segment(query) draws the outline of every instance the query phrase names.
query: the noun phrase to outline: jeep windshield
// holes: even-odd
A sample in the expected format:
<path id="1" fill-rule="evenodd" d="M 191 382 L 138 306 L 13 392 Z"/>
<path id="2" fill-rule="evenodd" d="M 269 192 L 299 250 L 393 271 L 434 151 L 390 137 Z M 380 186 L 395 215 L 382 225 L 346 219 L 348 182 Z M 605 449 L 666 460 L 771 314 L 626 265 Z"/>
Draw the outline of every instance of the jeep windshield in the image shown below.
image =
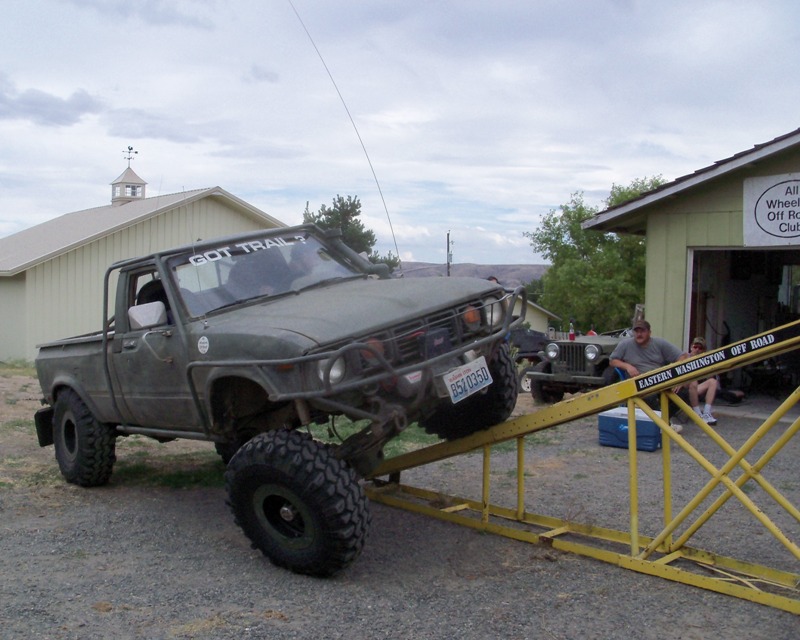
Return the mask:
<path id="1" fill-rule="evenodd" d="M 200 316 L 212 311 L 259 298 L 274 297 L 296 292 L 332 281 L 365 276 L 362 272 L 337 258 L 314 236 L 304 233 L 233 243 L 195 253 L 188 252 L 171 258 L 169 264 L 185 306 L 192 316 Z"/>

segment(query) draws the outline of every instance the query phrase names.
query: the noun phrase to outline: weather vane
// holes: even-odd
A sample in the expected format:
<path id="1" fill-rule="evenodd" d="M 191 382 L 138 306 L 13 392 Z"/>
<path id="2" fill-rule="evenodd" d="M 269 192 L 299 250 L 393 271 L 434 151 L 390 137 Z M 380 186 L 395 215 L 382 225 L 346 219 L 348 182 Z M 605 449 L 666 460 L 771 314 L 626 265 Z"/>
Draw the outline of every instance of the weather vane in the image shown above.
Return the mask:
<path id="1" fill-rule="evenodd" d="M 130 164 L 132 159 L 134 155 L 138 154 L 138 151 L 135 151 L 133 147 L 128 145 L 127 150 L 122 151 L 125 155 L 126 153 L 125 158 L 128 162 L 128 168 L 130 168 Z"/>

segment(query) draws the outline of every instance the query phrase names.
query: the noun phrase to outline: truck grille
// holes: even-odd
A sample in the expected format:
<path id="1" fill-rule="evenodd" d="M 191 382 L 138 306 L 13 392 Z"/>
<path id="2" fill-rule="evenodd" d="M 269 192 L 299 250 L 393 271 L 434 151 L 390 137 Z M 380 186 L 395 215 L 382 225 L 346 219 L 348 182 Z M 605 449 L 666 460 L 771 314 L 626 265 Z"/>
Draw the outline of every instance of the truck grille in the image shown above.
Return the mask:
<path id="1" fill-rule="evenodd" d="M 426 336 L 435 331 L 446 336 L 450 345 L 459 345 L 461 341 L 458 329 L 457 317 L 453 309 L 439 314 L 395 328 L 392 332 L 396 348 L 396 357 L 399 364 L 412 363 L 425 357 Z"/>
<path id="2" fill-rule="evenodd" d="M 399 325 L 379 334 L 374 337 L 382 342 L 386 359 L 396 366 L 411 364 L 450 350 L 461 345 L 473 336 L 484 332 L 484 325 L 474 333 L 467 334 L 460 319 L 461 309 L 448 309 L 432 315 Z M 363 369 L 369 369 L 376 364 L 370 361 L 368 354 L 361 354 Z M 473 302 L 474 307 L 481 303 Z"/>
<path id="3" fill-rule="evenodd" d="M 585 345 L 581 344 L 564 344 L 559 344 L 560 351 L 558 360 L 559 368 L 565 367 L 567 371 L 577 373 L 584 372 L 587 366 L 584 354 L 584 349 Z"/>

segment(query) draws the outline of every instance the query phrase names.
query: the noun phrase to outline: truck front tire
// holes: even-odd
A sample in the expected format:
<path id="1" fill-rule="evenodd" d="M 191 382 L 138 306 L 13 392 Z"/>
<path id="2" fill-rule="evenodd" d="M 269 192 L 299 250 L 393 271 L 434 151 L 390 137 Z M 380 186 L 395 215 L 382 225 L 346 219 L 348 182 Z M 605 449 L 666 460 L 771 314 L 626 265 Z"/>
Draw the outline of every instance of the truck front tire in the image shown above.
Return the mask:
<path id="1" fill-rule="evenodd" d="M 420 425 L 428 432 L 447 440 L 463 437 L 505 421 L 512 413 L 518 397 L 518 383 L 515 364 L 511 357 L 508 343 L 502 343 L 488 363 L 493 382 L 483 393 L 479 393 L 456 404 L 443 404 L 430 416 L 420 421 Z"/>
<path id="2" fill-rule="evenodd" d="M 366 497 L 355 473 L 346 463 L 334 457 L 330 448 L 297 431 L 281 430 L 259 434 L 242 446 L 229 462 L 225 475 L 228 502 L 237 523 L 252 542 L 274 564 L 302 574 L 330 576 L 347 567 L 358 557 L 364 546 L 371 519 Z"/>
<path id="3" fill-rule="evenodd" d="M 113 427 L 97 421 L 81 398 L 70 388 L 59 393 L 54 406 L 53 435 L 56 459 L 62 474 L 67 481 L 85 487 L 103 486 L 109 482 L 116 459 L 115 452 L 116 435 Z"/>

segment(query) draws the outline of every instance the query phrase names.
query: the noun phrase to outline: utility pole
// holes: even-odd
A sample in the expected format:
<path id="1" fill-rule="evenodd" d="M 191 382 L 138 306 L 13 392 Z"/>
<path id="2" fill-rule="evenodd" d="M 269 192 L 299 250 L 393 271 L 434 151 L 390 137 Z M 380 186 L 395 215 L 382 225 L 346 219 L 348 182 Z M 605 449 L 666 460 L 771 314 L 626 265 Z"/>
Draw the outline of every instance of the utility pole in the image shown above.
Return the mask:
<path id="1" fill-rule="evenodd" d="M 452 243 L 450 239 L 450 232 L 448 229 L 447 236 L 446 259 L 446 276 L 450 278 L 450 267 L 452 260 L 452 254 L 451 249 Z"/>

